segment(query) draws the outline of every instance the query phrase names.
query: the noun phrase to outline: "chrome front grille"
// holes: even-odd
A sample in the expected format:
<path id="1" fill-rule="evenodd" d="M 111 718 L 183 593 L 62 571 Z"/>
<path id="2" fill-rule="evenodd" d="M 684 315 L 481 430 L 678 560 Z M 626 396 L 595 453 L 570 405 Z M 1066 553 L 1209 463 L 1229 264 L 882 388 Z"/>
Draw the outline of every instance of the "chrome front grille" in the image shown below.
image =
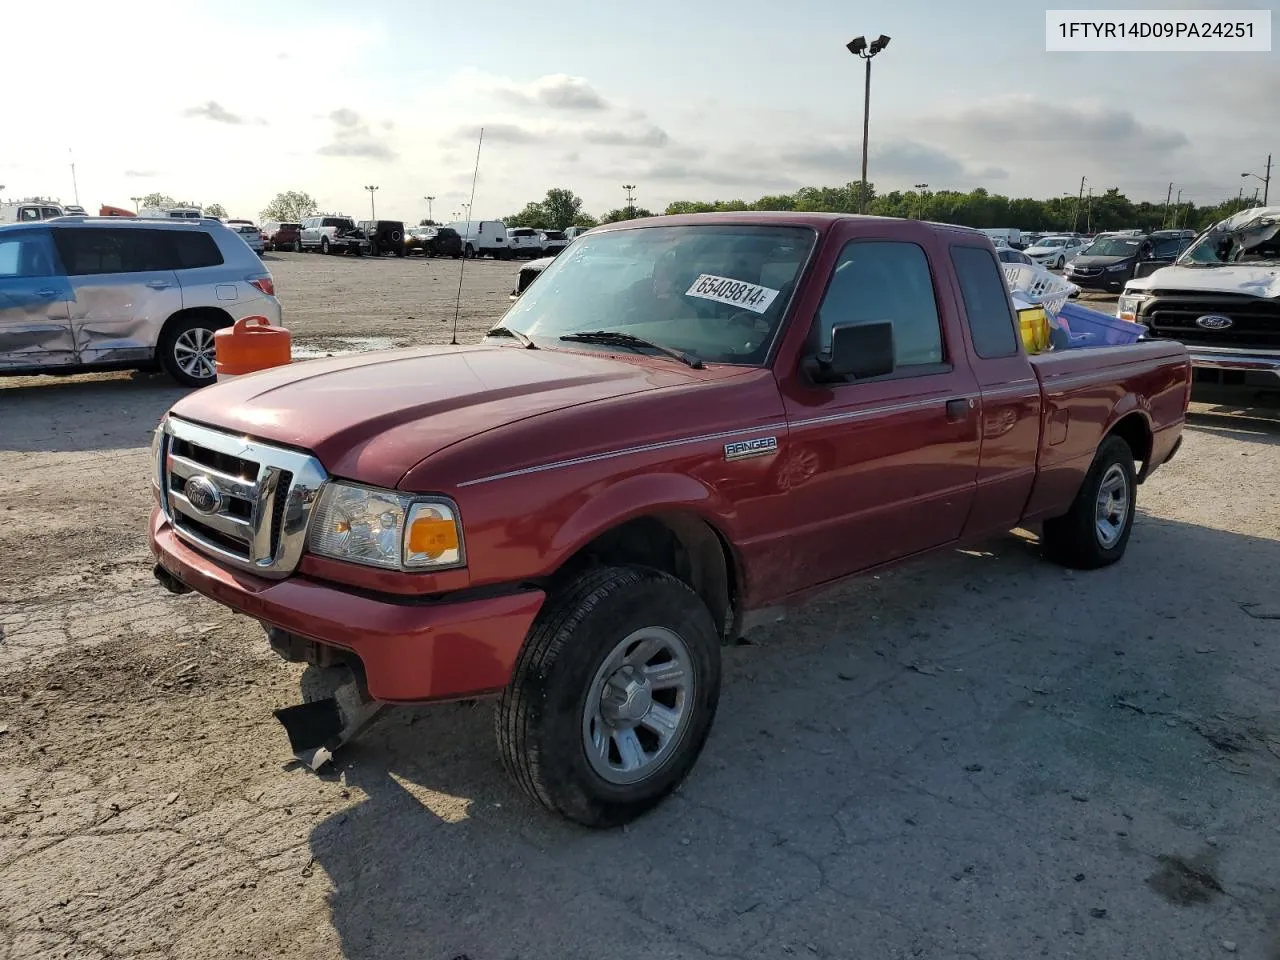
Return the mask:
<path id="1" fill-rule="evenodd" d="M 192 546 L 235 567 L 271 578 L 284 578 L 297 567 L 303 548 L 311 508 L 327 475 L 315 457 L 193 424 L 171 417 L 166 419 L 157 453 L 157 471 L 162 509 L 178 535 Z"/>

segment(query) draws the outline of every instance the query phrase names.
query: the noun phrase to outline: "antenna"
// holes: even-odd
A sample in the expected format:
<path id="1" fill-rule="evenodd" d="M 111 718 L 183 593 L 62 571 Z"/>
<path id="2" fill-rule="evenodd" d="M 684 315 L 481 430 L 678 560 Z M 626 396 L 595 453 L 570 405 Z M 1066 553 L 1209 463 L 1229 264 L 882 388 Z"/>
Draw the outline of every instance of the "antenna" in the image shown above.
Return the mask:
<path id="1" fill-rule="evenodd" d="M 464 255 L 461 262 L 457 295 L 455 303 L 455 314 L 453 322 L 451 345 L 459 345 L 456 336 L 465 269 L 467 259 L 464 247 Z M 481 127 L 479 137 L 470 200 L 467 206 L 469 219 L 470 211 L 474 200 L 481 148 L 483 141 L 483 127 Z M 470 220 L 468 220 L 466 233 L 470 234 Z"/>

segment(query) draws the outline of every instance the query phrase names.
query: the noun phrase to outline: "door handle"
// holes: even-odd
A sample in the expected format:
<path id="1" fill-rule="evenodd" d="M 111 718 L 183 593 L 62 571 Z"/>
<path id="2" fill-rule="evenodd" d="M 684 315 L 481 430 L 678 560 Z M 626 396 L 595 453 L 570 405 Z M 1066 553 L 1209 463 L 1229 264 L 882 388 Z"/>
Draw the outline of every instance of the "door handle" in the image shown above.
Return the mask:
<path id="1" fill-rule="evenodd" d="M 61 294 L 58 290 L 46 288 L 35 291 L 35 295 L 42 297 L 51 299 L 59 296 Z"/>
<path id="2" fill-rule="evenodd" d="M 154 280 L 146 283 L 147 287 L 158 290 L 162 289 L 166 289 L 172 285 L 168 281 Z"/>
<path id="3" fill-rule="evenodd" d="M 946 417 L 949 422 L 957 422 L 966 419 L 969 411 L 973 408 L 975 404 L 973 398 L 959 398 L 947 401 L 945 406 L 946 410 Z"/>

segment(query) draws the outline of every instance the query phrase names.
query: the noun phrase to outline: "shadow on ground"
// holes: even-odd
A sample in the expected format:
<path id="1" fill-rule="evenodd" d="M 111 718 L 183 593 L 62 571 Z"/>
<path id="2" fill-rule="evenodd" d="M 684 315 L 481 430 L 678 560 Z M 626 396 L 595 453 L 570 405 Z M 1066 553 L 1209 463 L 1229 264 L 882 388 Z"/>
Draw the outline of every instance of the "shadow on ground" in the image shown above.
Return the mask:
<path id="1" fill-rule="evenodd" d="M 345 758 L 341 775 L 367 799 L 312 831 L 311 853 L 331 878 L 330 911 L 346 957 L 358 960 L 431 957 L 874 956 L 1044 956 L 1204 957 L 1228 939 L 1245 956 L 1265 956 L 1280 914 L 1273 864 L 1279 861 L 1280 710 L 1273 571 L 1280 565 L 1280 543 L 1142 516 L 1125 563 L 1106 572 L 1069 573 L 1043 563 L 1033 542 L 1016 537 L 847 585 L 726 654 L 725 686 L 716 728 L 692 778 L 658 810 L 624 830 L 593 834 L 539 812 L 501 776 L 486 705 L 392 710 Z"/>
<path id="2" fill-rule="evenodd" d="M 159 418 L 175 402 L 190 391 L 163 374 L 135 373 L 91 374 L 61 377 L 0 378 L 0 418 L 5 426 L 0 432 L 0 451 L 47 453 L 108 450 L 146 445 Z"/>

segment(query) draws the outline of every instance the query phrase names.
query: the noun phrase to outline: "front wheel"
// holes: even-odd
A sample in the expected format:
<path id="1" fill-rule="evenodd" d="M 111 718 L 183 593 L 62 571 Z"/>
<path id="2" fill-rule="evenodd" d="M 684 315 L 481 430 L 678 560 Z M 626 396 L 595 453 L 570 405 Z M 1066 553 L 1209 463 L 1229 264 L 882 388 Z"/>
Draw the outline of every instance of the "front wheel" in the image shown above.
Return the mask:
<path id="1" fill-rule="evenodd" d="M 331 254 L 331 246 L 327 237 L 321 239 L 320 248 L 320 253 L 327 255 Z"/>
<path id="2" fill-rule="evenodd" d="M 581 574 L 549 597 L 523 646 L 496 715 L 496 733 L 504 767 L 525 792 L 548 809 L 583 825 L 603 828 L 625 824 L 653 808 L 685 779 L 703 748 L 717 709 L 721 678 L 720 639 L 712 615 L 700 598 L 685 583 L 657 570 L 635 567 L 598 567 Z"/>
<path id="3" fill-rule="evenodd" d="M 474 248 L 469 243 L 464 250 L 464 256 L 469 259 L 474 259 L 476 256 L 476 252 Z"/>
<path id="4" fill-rule="evenodd" d="M 213 384 L 217 378 L 214 333 L 222 325 L 198 315 L 179 322 L 166 331 L 159 345 L 160 360 L 166 371 L 180 384 L 191 387 L 203 387 Z"/>
<path id="5" fill-rule="evenodd" d="M 1132 449 L 1122 438 L 1111 436 L 1104 440 L 1069 511 L 1060 517 L 1044 521 L 1042 542 L 1046 556 L 1058 564 L 1076 569 L 1097 569 L 1118 562 L 1124 554 L 1131 534 L 1136 507 L 1136 474 Z"/>
<path id="6" fill-rule="evenodd" d="M 294 240 L 292 247 L 293 252 L 298 253 L 302 252 L 302 246 L 300 240 Z"/>

